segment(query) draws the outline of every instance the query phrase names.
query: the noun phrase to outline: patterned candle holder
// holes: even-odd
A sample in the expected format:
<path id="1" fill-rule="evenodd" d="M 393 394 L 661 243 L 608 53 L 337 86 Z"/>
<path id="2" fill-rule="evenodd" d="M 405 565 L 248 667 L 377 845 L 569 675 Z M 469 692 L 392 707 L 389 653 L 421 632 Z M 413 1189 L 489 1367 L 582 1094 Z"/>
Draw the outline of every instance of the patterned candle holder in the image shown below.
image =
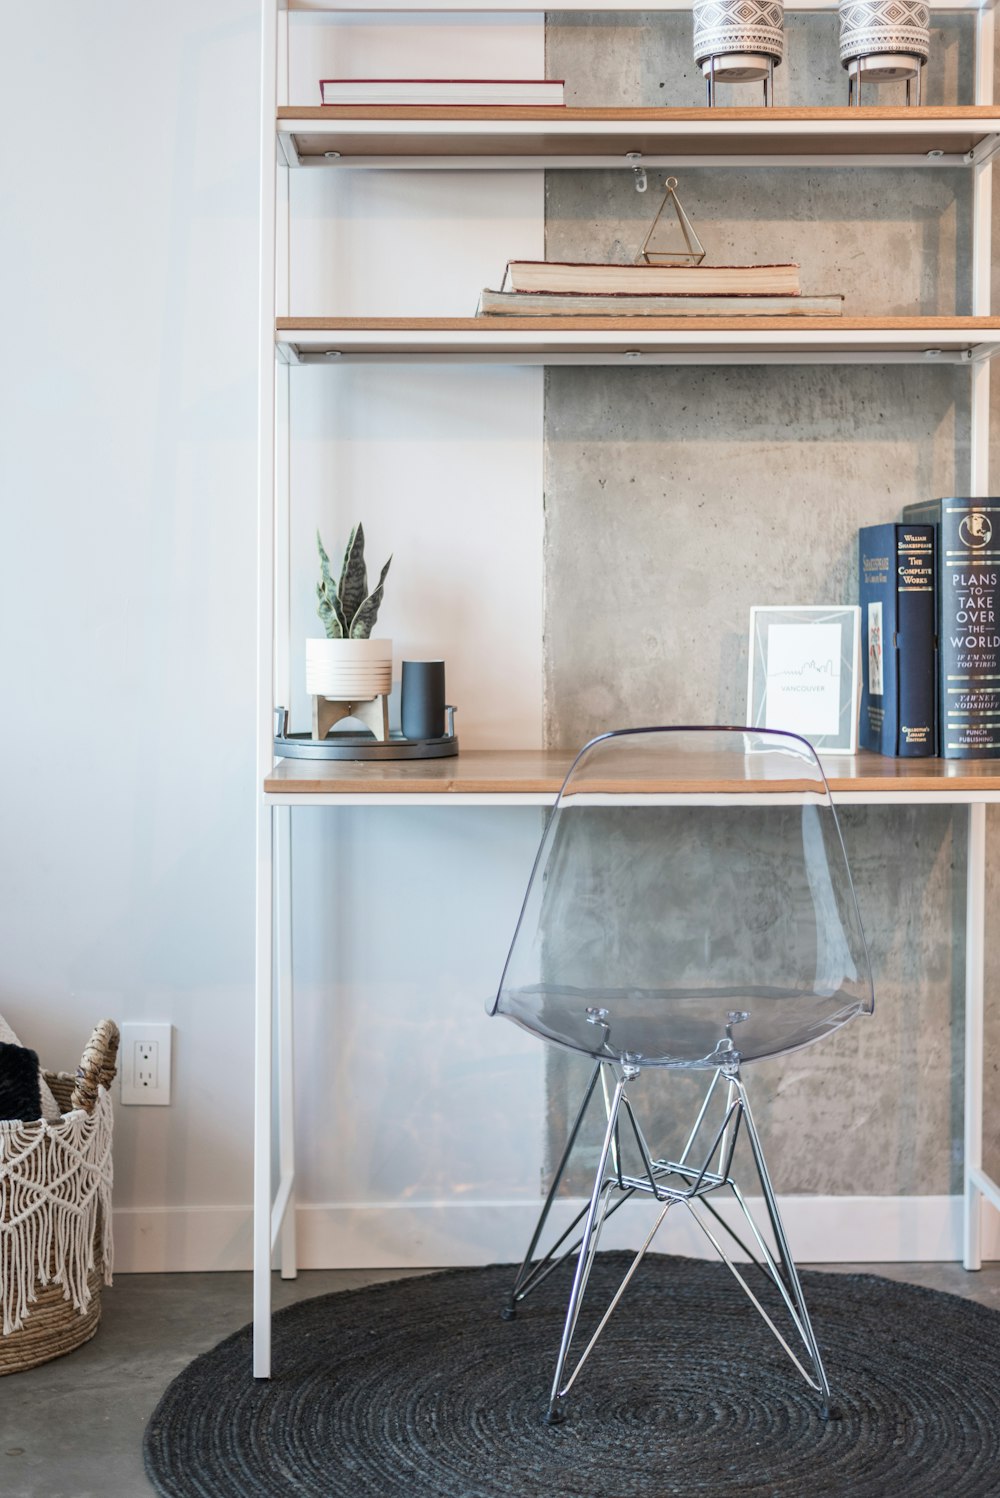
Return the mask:
<path id="1" fill-rule="evenodd" d="M 929 6 L 922 0 L 840 0 L 840 60 L 848 74 L 849 104 L 860 105 L 862 80 L 872 83 L 906 81 L 906 103 L 919 105 L 922 70 L 929 56 Z"/>
<path id="2" fill-rule="evenodd" d="M 709 106 L 716 105 L 716 82 L 737 83 L 759 81 L 763 83 L 765 105 L 773 105 L 773 71 L 784 57 L 783 14 L 782 0 L 694 0 L 693 9 L 694 34 L 693 39 L 694 57 L 706 80 Z"/>

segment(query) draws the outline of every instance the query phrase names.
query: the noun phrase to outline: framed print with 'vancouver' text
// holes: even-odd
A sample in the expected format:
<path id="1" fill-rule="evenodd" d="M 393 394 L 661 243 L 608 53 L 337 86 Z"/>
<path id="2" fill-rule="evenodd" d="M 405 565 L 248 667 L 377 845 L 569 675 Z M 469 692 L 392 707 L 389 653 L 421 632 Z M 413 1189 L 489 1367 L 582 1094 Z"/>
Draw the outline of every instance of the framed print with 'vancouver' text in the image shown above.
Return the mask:
<path id="1" fill-rule="evenodd" d="M 782 730 L 800 735 L 822 753 L 854 753 L 857 747 L 859 692 L 860 609 L 856 606 L 832 607 L 752 607 L 750 621 L 747 720 L 748 726 Z"/>

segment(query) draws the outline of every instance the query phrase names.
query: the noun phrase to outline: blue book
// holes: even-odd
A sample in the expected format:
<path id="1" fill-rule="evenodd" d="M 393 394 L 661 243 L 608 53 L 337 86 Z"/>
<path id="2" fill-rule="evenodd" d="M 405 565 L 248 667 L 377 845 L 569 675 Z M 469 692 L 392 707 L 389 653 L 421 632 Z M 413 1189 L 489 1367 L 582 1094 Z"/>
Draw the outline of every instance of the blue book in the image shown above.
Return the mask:
<path id="1" fill-rule="evenodd" d="M 859 740 L 862 747 L 893 757 L 929 757 L 937 753 L 936 684 L 935 530 L 933 524 L 888 523 L 859 529 L 859 584 L 862 638 L 862 690 Z"/>
<path id="2" fill-rule="evenodd" d="M 1000 628 L 998 624 L 998 599 L 1000 595 L 1000 497 L 969 498 L 951 497 L 904 507 L 904 522 L 933 522 L 936 534 L 938 614 L 938 703 L 941 755 L 947 759 L 1000 758 Z"/>

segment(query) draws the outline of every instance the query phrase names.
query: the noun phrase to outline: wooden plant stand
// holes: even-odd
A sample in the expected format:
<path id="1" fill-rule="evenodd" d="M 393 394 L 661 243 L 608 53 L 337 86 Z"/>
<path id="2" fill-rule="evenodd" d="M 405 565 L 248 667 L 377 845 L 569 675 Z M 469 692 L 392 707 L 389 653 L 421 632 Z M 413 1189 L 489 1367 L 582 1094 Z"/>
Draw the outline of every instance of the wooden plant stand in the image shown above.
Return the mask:
<path id="1" fill-rule="evenodd" d="M 312 739 L 323 740 L 334 725 L 346 718 L 353 718 L 363 723 L 379 742 L 387 742 L 389 737 L 388 694 L 379 694 L 374 697 L 357 701 L 333 699 L 313 695 L 312 700 Z"/>

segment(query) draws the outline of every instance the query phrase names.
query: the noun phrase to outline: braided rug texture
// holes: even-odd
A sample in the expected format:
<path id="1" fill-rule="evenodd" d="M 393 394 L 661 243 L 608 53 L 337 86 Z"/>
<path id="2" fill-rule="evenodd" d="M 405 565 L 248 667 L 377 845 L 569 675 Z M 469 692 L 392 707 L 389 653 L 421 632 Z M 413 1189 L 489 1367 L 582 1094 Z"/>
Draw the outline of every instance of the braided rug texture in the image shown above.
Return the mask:
<path id="1" fill-rule="evenodd" d="M 551 1276 L 508 1324 L 498 1316 L 513 1277 L 511 1267 L 451 1271 L 303 1301 L 274 1317 L 273 1379 L 253 1382 L 249 1326 L 193 1362 L 169 1387 L 145 1432 L 145 1464 L 155 1490 L 169 1498 L 573 1498 L 727 1498 L 983 1498 L 1000 1494 L 1000 1314 L 948 1295 L 865 1275 L 802 1273 L 804 1291 L 842 1419 L 823 1424 L 813 1396 L 722 1264 L 651 1255 L 641 1267 L 567 1400 L 567 1423 L 551 1428 L 542 1422 L 568 1291 L 566 1270 Z M 628 1256 L 610 1252 L 597 1258 L 573 1351 L 581 1350 L 628 1263 Z"/>

